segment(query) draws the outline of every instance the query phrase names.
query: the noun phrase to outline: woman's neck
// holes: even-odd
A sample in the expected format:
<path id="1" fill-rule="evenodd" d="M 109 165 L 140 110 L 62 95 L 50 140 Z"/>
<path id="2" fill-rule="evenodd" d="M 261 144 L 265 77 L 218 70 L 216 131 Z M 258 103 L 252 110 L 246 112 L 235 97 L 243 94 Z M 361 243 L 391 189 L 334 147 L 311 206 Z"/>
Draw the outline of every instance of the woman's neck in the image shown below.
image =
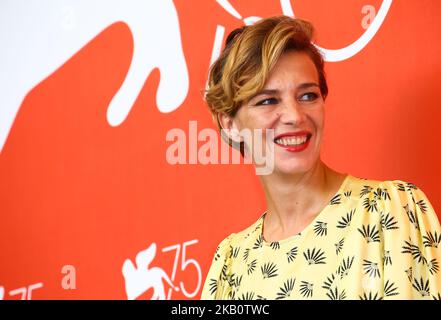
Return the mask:
<path id="1" fill-rule="evenodd" d="M 326 166 L 322 161 L 318 161 L 317 165 L 310 171 L 300 174 L 287 176 L 275 173 L 267 176 L 261 176 L 261 181 L 264 188 L 267 204 L 267 212 L 264 223 L 264 238 L 268 241 L 277 241 L 301 232 L 322 210 L 327 204 L 330 199 L 338 190 L 346 175 L 337 172 Z"/>

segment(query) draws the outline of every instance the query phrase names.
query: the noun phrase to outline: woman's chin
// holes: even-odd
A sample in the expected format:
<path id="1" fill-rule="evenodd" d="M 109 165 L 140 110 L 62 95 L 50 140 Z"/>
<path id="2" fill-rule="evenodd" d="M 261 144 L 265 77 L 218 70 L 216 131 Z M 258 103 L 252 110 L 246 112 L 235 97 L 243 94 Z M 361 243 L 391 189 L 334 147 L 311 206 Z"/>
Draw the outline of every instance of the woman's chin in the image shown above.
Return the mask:
<path id="1" fill-rule="evenodd" d="M 276 157 L 274 167 L 274 173 L 283 174 L 294 174 L 305 173 L 310 171 L 314 168 L 317 163 L 318 158 L 314 157 L 304 157 L 295 159 L 291 158 L 292 159 L 288 159 L 281 157 Z"/>
<path id="2" fill-rule="evenodd" d="M 288 175 L 294 175 L 298 174 L 305 173 L 311 170 L 313 166 L 312 165 L 304 164 L 296 164 L 282 165 L 278 165 L 276 164 L 273 172 L 277 174 Z"/>

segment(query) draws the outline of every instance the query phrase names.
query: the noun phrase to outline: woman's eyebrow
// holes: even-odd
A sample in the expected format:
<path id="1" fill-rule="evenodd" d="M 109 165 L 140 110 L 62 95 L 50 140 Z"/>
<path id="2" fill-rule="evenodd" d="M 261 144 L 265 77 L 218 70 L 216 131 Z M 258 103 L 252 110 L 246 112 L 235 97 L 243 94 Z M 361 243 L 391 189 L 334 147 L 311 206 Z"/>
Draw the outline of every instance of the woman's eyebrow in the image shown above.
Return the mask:
<path id="1" fill-rule="evenodd" d="M 254 99 L 262 95 L 277 95 L 279 92 L 279 90 L 273 89 L 264 89 L 251 96 L 248 100 L 247 99 L 248 103 L 252 101 Z"/>
<path id="2" fill-rule="evenodd" d="M 262 90 L 261 90 L 248 99 L 248 101 L 250 101 L 259 96 L 266 95 L 270 96 L 271 95 L 275 95 L 279 93 L 279 90 L 275 89 L 264 89 Z M 298 90 L 307 89 L 313 87 L 315 87 L 320 88 L 320 87 L 317 83 L 313 82 L 306 82 L 299 84 L 297 87 Z"/>
<path id="3" fill-rule="evenodd" d="M 297 88 L 300 89 L 304 89 L 312 87 L 319 87 L 319 85 L 318 84 L 314 82 L 309 82 L 311 83 L 304 83 L 300 84 Z"/>
<path id="4" fill-rule="evenodd" d="M 278 93 L 280 91 L 276 89 L 264 89 L 258 92 L 250 98 L 250 100 L 258 96 L 263 95 L 274 95 Z"/>
<path id="5" fill-rule="evenodd" d="M 275 89 L 263 89 L 252 96 L 248 101 L 250 101 L 257 97 L 261 95 L 275 95 L 279 93 L 279 90 Z M 309 82 L 307 83 L 303 83 L 297 86 L 297 89 L 306 89 L 312 87 L 319 87 L 319 85 L 317 83 L 313 82 Z"/>

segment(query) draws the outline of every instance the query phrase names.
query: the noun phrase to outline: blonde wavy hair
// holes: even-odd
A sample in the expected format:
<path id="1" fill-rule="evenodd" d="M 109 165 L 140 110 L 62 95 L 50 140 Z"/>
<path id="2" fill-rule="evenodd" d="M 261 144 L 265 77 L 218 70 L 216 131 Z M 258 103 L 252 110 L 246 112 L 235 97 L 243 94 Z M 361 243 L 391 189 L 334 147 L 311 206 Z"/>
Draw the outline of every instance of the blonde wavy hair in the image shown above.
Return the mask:
<path id="1" fill-rule="evenodd" d="M 272 69 L 282 54 L 289 50 L 304 52 L 309 55 L 317 70 L 321 94 L 324 100 L 328 94 L 328 90 L 324 68 L 324 59 L 316 47 L 312 44 L 314 29 L 311 23 L 307 21 L 286 16 L 275 16 L 260 20 L 254 24 L 233 30 L 227 37 L 224 49 L 219 57 L 210 68 L 207 88 L 205 94 L 205 99 L 218 129 L 222 129 L 218 116 L 222 112 L 234 118 L 241 105 L 263 88 Z M 221 130 L 222 137 L 227 140 L 230 146 L 240 149 L 243 156 L 243 142 L 239 145 L 224 135 Z"/>

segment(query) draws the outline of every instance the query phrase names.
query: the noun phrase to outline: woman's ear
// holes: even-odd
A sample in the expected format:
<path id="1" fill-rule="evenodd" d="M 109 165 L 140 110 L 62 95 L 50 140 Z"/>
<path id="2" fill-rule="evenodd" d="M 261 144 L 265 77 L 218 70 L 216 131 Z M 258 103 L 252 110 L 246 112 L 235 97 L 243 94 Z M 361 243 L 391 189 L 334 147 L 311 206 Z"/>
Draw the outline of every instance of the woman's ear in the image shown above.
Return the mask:
<path id="1" fill-rule="evenodd" d="M 218 113 L 217 116 L 218 122 L 224 134 L 225 135 L 231 140 L 236 143 L 239 143 L 243 141 L 242 138 L 239 133 L 239 129 L 233 117 L 230 116 L 224 113 Z"/>

